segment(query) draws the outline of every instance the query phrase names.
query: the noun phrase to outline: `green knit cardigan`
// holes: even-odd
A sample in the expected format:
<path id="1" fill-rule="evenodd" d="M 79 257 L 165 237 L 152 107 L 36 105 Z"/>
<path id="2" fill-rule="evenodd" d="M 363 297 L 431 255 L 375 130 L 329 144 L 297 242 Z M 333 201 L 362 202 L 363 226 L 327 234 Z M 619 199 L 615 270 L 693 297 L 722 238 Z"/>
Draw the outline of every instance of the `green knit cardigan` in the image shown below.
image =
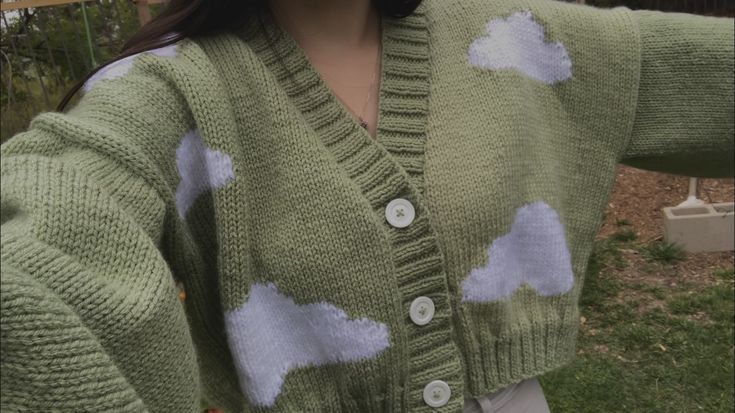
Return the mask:
<path id="1" fill-rule="evenodd" d="M 2 411 L 199 412 L 206 407 L 241 412 L 461 412 L 465 397 L 476 397 L 569 363 L 575 356 L 580 293 L 591 248 L 620 162 L 641 168 L 702 177 L 733 177 L 733 19 L 674 13 L 605 9 L 548 0 L 426 0 L 415 13 L 403 19 L 383 18 L 383 54 L 377 139 L 371 138 L 339 103 L 293 39 L 270 20 L 213 36 L 189 38 L 112 63 L 85 83 L 83 99 L 66 113 L 46 112 L 35 116 L 28 129 L 2 145 L 2 346 L 0 400 Z"/>

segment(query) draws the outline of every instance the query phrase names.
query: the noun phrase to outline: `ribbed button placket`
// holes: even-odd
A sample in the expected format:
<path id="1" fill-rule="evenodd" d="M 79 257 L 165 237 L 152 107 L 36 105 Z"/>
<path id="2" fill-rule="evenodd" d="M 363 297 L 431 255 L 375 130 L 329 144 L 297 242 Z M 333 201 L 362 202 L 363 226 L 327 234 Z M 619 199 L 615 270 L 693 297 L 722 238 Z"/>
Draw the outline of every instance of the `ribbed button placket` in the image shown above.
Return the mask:
<path id="1" fill-rule="evenodd" d="M 394 21 L 396 26 L 388 28 L 384 41 L 384 73 L 381 94 L 381 115 L 378 127 L 378 141 L 389 154 L 403 176 L 407 177 L 405 193 L 396 195 L 391 199 L 406 198 L 415 210 L 413 220 L 403 228 L 388 226 L 394 247 L 398 281 L 408 315 L 407 326 L 411 359 L 408 387 L 410 406 L 404 411 L 461 411 L 463 407 L 463 374 L 458 349 L 451 336 L 451 314 L 447 280 L 442 253 L 436 239 L 437 235 L 431 224 L 431 216 L 423 201 L 424 178 L 423 172 L 426 137 L 426 120 L 430 79 L 430 63 L 428 59 L 428 33 L 425 28 L 425 19 L 420 10 L 405 20 Z"/>

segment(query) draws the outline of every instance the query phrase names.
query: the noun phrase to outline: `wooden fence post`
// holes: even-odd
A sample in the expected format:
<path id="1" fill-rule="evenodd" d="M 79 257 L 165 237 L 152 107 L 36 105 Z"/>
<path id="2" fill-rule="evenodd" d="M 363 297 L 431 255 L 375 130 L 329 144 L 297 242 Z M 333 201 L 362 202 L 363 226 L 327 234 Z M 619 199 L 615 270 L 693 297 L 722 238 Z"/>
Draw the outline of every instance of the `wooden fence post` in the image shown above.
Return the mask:
<path id="1" fill-rule="evenodd" d="M 137 7 L 139 22 L 141 27 L 143 26 L 151 20 L 151 15 L 148 0 L 134 0 Z"/>

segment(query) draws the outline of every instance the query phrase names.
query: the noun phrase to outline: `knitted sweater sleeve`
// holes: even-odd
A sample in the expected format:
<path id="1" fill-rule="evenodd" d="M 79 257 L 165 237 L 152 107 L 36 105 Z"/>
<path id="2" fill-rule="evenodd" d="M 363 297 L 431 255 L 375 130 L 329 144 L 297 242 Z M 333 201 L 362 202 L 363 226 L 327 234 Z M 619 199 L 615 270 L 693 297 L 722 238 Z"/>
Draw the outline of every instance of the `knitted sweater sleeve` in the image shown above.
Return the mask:
<path id="1" fill-rule="evenodd" d="M 700 177 L 725 177 L 734 175 L 734 100 L 735 91 L 733 87 L 734 39 L 733 19 L 644 10 L 629 12 L 639 28 L 641 50 L 640 73 L 637 104 L 630 140 L 620 162 L 639 168 Z"/>
<path id="2" fill-rule="evenodd" d="M 142 150 L 138 143 L 143 137 L 161 139 L 186 125 L 179 125 L 175 107 L 177 100 L 170 86 L 136 66 L 124 77 L 101 81 L 68 113 L 46 112 L 35 116 L 26 132 L 18 133 L 1 147 L 2 199 L 0 206 L 2 216 L 0 298 L 2 344 L 0 402 L 3 411 L 36 411 L 195 412 L 199 406 L 199 380 L 197 363 L 185 313 L 170 270 L 159 247 L 169 209 L 150 160 L 152 155 Z"/>

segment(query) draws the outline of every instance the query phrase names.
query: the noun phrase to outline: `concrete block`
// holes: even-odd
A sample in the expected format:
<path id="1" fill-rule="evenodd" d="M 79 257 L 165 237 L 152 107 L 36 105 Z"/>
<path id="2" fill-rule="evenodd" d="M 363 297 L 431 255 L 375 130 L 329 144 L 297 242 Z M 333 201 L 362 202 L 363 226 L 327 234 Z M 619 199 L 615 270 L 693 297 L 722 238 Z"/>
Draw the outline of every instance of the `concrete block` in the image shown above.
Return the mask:
<path id="1" fill-rule="evenodd" d="M 715 203 L 695 206 L 680 206 L 663 208 L 664 222 L 664 238 L 667 242 L 680 244 L 687 252 L 720 251 L 726 251 L 735 249 L 735 212 L 733 203 Z"/>

